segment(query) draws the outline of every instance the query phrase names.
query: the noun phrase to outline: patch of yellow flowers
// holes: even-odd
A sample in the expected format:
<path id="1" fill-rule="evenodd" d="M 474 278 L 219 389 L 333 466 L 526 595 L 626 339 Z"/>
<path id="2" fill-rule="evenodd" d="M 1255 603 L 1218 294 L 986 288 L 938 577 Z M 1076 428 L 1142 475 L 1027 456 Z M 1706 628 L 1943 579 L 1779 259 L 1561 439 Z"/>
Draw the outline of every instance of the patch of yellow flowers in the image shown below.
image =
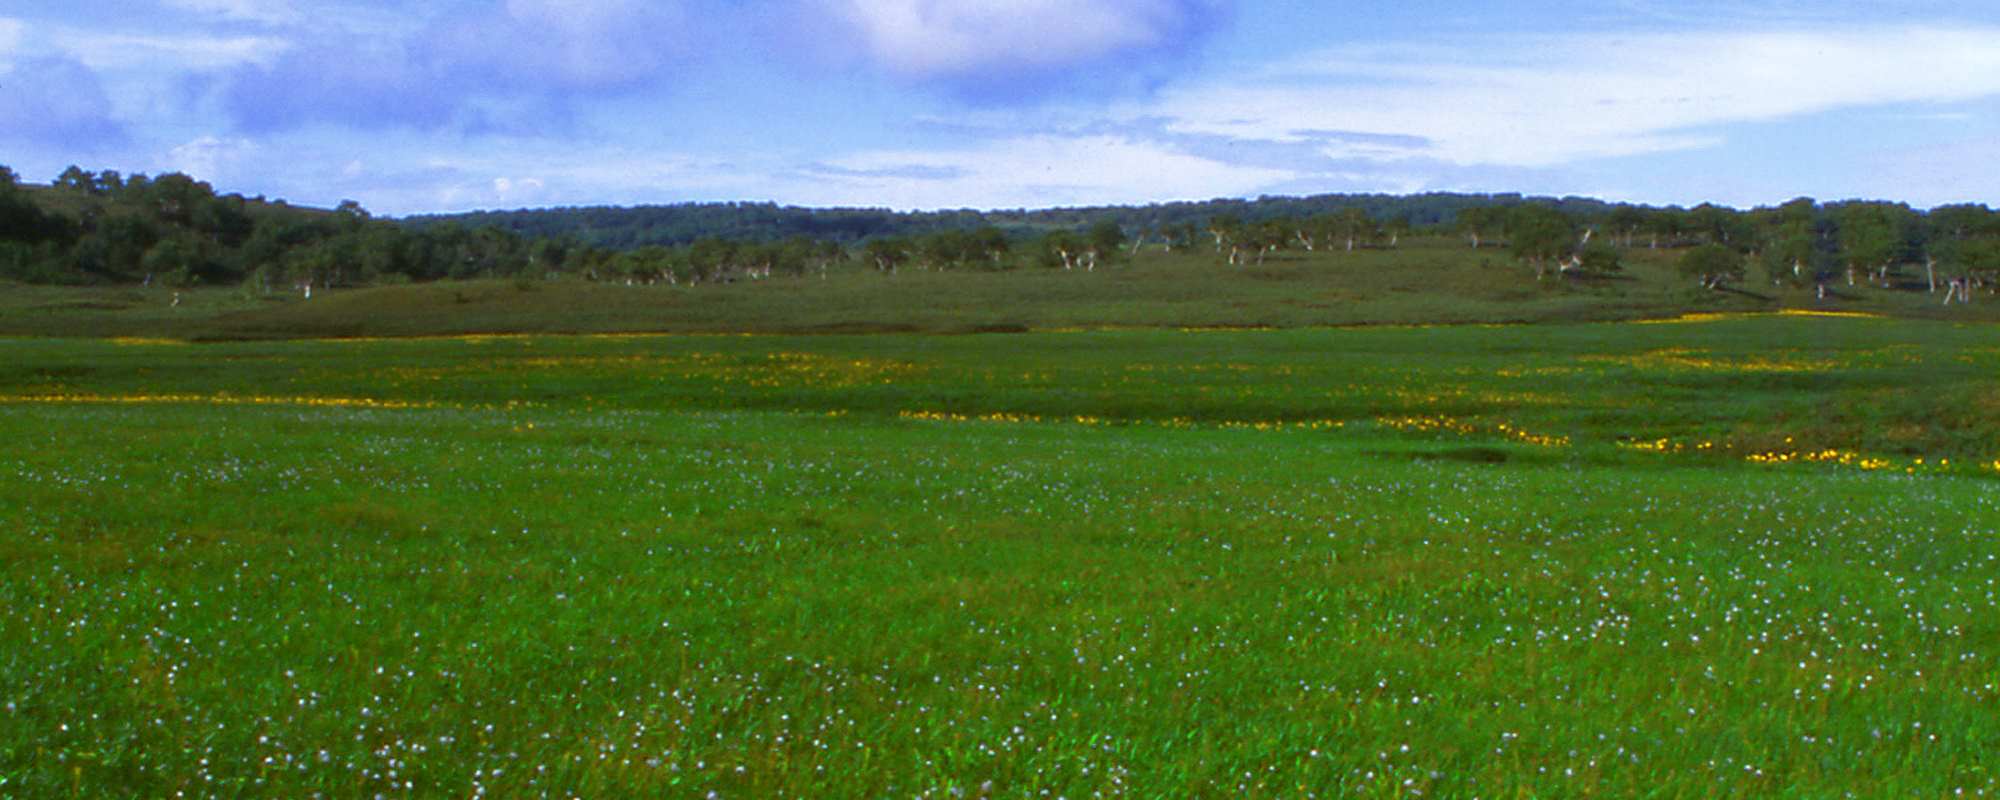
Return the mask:
<path id="1" fill-rule="evenodd" d="M 1677 317 L 1645 320 L 1637 320 L 1635 324 L 1688 324 L 1775 316 L 1782 317 L 1811 317 L 1872 319 L 1883 317 L 1879 314 L 1853 311 L 1832 311 L 1794 308 L 1781 310 L 1774 312 L 1702 312 L 1685 314 Z"/>
<path id="2" fill-rule="evenodd" d="M 1376 423 L 1399 430 L 1423 432 L 1446 432 L 1464 435 L 1474 435 L 1482 432 L 1479 427 L 1469 422 L 1446 416 L 1405 416 L 1401 417 L 1378 417 Z M 1537 446 L 1555 448 L 1566 447 L 1571 444 L 1570 437 L 1535 433 L 1501 422 L 1492 426 L 1491 431 L 1511 440 Z"/>
<path id="3" fill-rule="evenodd" d="M 1094 426 L 1153 426 L 1178 429 L 1193 429 L 1204 428 L 1226 430 L 1286 431 L 1312 431 L 1340 429 L 1347 424 L 1343 421 L 1330 419 L 1286 421 L 1198 421 L 1190 418 L 1178 417 L 1160 420 L 1117 420 L 1088 415 L 1049 417 L 1025 413 L 995 412 L 980 414 L 965 414 L 927 410 L 905 410 L 898 413 L 899 418 L 935 422 L 1013 424 L 1050 422 Z"/>
<path id="4" fill-rule="evenodd" d="M 184 404 L 237 406 L 293 406 L 355 408 L 396 410 L 438 408 L 439 404 L 433 402 L 351 397 L 236 395 L 226 394 L 179 394 L 175 393 L 110 395 L 91 393 L 0 395 L 0 404 L 106 404 L 117 405 Z"/>
<path id="5" fill-rule="evenodd" d="M 1832 448 L 1826 448 L 1821 450 L 1797 452 L 1782 452 L 1778 451 L 1754 454 L 1745 457 L 1748 462 L 1765 464 L 1798 462 L 1817 463 L 1834 463 L 1872 471 L 1892 468 L 1897 465 L 1888 459 Z M 1924 462 L 1919 459 L 1907 469 L 1913 471 Z M 1942 465 L 1949 465 L 1947 459 Z"/>
<path id="6" fill-rule="evenodd" d="M 1806 373 L 1830 371 L 1842 367 L 1839 363 L 1828 360 L 1789 360 L 1757 357 L 1729 359 L 1712 357 L 1704 351 L 1688 348 L 1666 348 L 1630 356 L 1585 356 L 1582 361 L 1617 364 L 1640 369 L 1678 369 L 1723 372 L 1766 373 Z"/>

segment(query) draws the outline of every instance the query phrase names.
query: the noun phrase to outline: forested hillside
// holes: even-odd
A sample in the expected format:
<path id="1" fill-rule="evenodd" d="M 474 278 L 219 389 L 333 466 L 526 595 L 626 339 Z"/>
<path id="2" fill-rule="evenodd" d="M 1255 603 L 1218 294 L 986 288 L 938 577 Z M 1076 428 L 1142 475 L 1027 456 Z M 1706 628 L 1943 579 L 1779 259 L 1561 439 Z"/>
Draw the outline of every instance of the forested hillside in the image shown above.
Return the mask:
<path id="1" fill-rule="evenodd" d="M 476 212 L 467 214 L 415 216 L 405 221 L 418 229 L 450 224 L 499 228 L 528 237 L 570 237 L 582 243 L 614 249 L 684 245 L 706 237 L 772 242 L 797 235 L 851 245 L 871 238 L 923 236 L 946 231 L 970 232 L 991 226 L 1014 238 L 1030 238 L 1054 229 L 1081 229 L 1106 219 L 1131 232 L 1162 231 L 1183 225 L 1204 226 L 1215 217 L 1234 217 L 1250 221 L 1321 216 L 1354 209 L 1374 220 L 1421 229 L 1448 225 L 1466 208 L 1519 205 L 1528 199 L 1514 194 L 1482 195 L 1435 193 L 1410 196 L 1378 195 L 1323 195 L 1308 197 L 1265 197 L 1254 200 L 1224 199 L 1131 206 L 1109 206 L 1023 210 L 903 212 L 864 208 L 815 209 L 764 203 L 700 203 L 631 207 L 589 207 Z M 1535 198 L 1537 202 L 1581 218 L 1602 216 L 1612 205 L 1586 198 Z"/>

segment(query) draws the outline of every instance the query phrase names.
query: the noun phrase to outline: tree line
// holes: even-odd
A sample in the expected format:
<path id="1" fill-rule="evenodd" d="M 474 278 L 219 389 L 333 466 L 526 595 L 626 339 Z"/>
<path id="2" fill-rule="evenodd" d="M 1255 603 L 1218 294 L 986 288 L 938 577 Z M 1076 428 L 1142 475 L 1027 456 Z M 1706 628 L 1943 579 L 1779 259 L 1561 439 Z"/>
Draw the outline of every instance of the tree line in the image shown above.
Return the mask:
<path id="1" fill-rule="evenodd" d="M 800 236 L 858 247 L 877 238 L 917 239 L 944 232 L 972 232 L 995 227 L 1012 241 L 1026 241 L 1055 230 L 1081 231 L 1106 220 L 1129 232 L 1160 231 L 1183 225 L 1203 226 L 1213 216 L 1234 216 L 1253 222 L 1286 217 L 1303 218 L 1355 209 L 1376 220 L 1399 220 L 1416 229 L 1448 224 L 1463 209 L 1492 205 L 1509 205 L 1527 201 L 1519 194 L 1488 195 L 1433 193 L 1409 196 L 1362 194 L 1222 199 L 1129 206 L 900 212 L 879 208 L 807 208 L 765 203 L 694 203 L 629 207 L 582 207 L 485 211 L 448 215 L 418 215 L 404 221 L 414 227 L 455 224 L 476 228 L 496 227 L 530 238 L 562 237 L 613 250 L 628 250 L 650 245 L 685 246 L 705 237 L 770 243 Z M 1588 216 L 1611 208 L 1599 200 L 1572 197 L 1537 199 L 1568 214 Z"/>
<path id="2" fill-rule="evenodd" d="M 375 217 L 351 200 L 331 210 L 300 208 L 276 201 L 217 193 L 210 185 L 178 173 L 128 176 L 69 167 L 49 185 L 25 185 L 11 169 L 0 165 L 0 278 L 51 284 L 241 285 L 263 292 L 300 291 L 309 295 L 312 288 L 471 278 L 538 278 L 568 274 L 603 279 L 685 282 L 804 273 L 846 259 L 846 250 L 831 242 L 800 237 L 773 244 L 705 237 L 685 247 L 646 246 L 621 252 L 584 243 L 570 235 L 526 236 L 500 228 L 447 221 L 417 226 Z"/>
<path id="3" fill-rule="evenodd" d="M 1257 264 L 1282 251 L 1341 252 L 1398 246 L 1410 236 L 1457 236 L 1472 249 L 1502 248 L 1542 279 L 1600 277 L 1618 273 L 1633 249 L 1675 249 L 1681 271 L 1705 288 L 1723 289 L 1757 277 L 1776 285 L 1815 287 L 1823 295 L 1837 285 L 1921 288 L 1961 301 L 2000 282 L 2000 215 L 1982 205 L 1952 205 L 1921 211 L 1903 204 L 1871 201 L 1818 202 L 1809 198 L 1744 211 L 1708 204 L 1687 208 L 1612 204 L 1585 198 L 1531 198 L 1518 195 L 1333 195 L 1077 209 L 900 213 L 877 209 L 799 209 L 766 204 L 715 204 L 627 209 L 560 209 L 388 220 L 374 217 L 351 200 L 327 211 L 215 192 L 209 185 L 176 172 L 153 177 L 68 168 L 49 185 L 29 185 L 0 165 L 0 277 L 39 283 L 154 283 L 174 285 L 240 285 L 267 292 L 406 281 L 569 275 L 591 280 L 684 285 L 791 276 L 822 276 L 843 264 L 881 271 L 1039 268 L 1090 271 L 1117 264 L 1150 247 L 1169 252 L 1212 252 L 1220 265 Z"/>

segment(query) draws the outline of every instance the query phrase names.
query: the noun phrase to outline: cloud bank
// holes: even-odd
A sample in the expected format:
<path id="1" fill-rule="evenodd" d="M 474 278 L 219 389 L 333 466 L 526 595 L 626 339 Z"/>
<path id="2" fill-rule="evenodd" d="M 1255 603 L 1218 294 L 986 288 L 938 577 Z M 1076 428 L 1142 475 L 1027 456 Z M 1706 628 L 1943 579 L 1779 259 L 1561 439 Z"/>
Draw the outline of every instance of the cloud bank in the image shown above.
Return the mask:
<path id="1" fill-rule="evenodd" d="M 1905 27 L 1816 31 L 1675 33 L 1646 35 L 1529 37 L 1502 49 L 1475 50 L 1459 42 L 1327 51 L 1258 75 L 1172 90 L 1162 102 L 1142 112 L 1169 118 L 1174 130 L 1254 139 L 1297 140 L 1315 128 L 1366 131 L 1421 137 L 1424 146 L 1388 149 L 1381 157 L 1429 156 L 1453 163 L 1532 167 L 1711 146 L 1722 142 L 1718 126 L 1769 121 L 1838 109 L 1897 103 L 1961 101 L 2000 94 L 2000 28 Z"/>
<path id="2" fill-rule="evenodd" d="M 75 151 L 91 151 L 120 144 L 127 140 L 127 130 L 113 115 L 112 104 L 96 73 L 76 59 L 53 56 L 22 59 L 0 76 L 0 141 L 35 147 Z"/>
<path id="3" fill-rule="evenodd" d="M 399 127 L 422 129 L 560 131 L 575 102 L 645 87 L 670 78 L 672 66 L 689 50 L 687 18 L 677 3 L 640 0 L 508 0 L 502 3 L 446 15 L 407 35 L 387 38 L 331 31 L 312 33 L 274 63 L 241 68 L 225 80 L 224 105 L 240 129 L 258 132 L 280 131 L 322 122 L 364 129 Z"/>
<path id="4" fill-rule="evenodd" d="M 705 0 L 503 0 L 458 8 L 397 36 L 364 35 L 325 25 L 299 25 L 284 55 L 233 70 L 224 82 L 225 106 L 241 130 L 285 130 L 324 122 L 357 128 L 480 129 L 496 126 L 530 130 L 537 119 L 564 118 L 576 103 L 610 95 L 670 91 L 681 81 L 702 79 L 701 69 L 728 69 L 727 49 L 742 48 L 812 70 L 828 55 L 904 85 L 938 86 L 963 99 L 1029 101 L 1077 87 L 1123 91 L 1162 80 L 1166 66 L 1188 56 L 1229 18 L 1229 0 L 790 0 L 729 4 Z M 178 5 L 234 18 L 276 21 L 292 14 L 289 4 L 247 0 L 174 0 Z M 747 40 L 748 32 L 804 46 L 796 49 Z"/>
<path id="5" fill-rule="evenodd" d="M 1323 191 L 1514 190 L 1632 197 L 1759 196 L 1759 190 L 1928 195 L 1910 176 L 1946 141 L 1990 142 L 2000 121 L 2000 23 L 1904 23 L 1838 16 L 1711 14 L 1676 22 L 1609 12 L 1573 26 L 1494 2 L 1460 7 L 1461 24 L 1409 25 L 1418 12 L 1285 7 L 1242 0 L 474 0 L 413 7 L 376 0 L 154 0 L 153 25 L 32 14 L 0 24 L 0 136 L 38 170 L 60 158 L 104 161 L 98 152 L 132 154 L 121 169 L 184 168 L 239 177 L 244 190 L 357 199 L 392 213 L 487 204 L 751 199 L 914 208 L 1079 204 Z M 1911 153 L 1871 171 L 1871 156 Z"/>
<path id="6" fill-rule="evenodd" d="M 1069 84 L 1102 80 L 1106 67 L 1126 75 L 1141 74 L 1157 60 L 1183 57 L 1228 22 L 1231 6 L 1218 0 L 817 0 L 817 5 L 868 64 L 892 76 L 911 82 L 934 82 L 974 95 L 1033 95 Z"/>

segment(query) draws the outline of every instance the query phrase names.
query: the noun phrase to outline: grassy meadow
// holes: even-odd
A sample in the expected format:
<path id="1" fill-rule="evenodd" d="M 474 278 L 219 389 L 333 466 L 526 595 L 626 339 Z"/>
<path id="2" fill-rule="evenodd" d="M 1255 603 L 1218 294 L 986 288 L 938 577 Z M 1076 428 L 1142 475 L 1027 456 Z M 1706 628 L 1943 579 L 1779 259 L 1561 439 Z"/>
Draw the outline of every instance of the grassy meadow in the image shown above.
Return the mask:
<path id="1" fill-rule="evenodd" d="M 1108 330 L 972 335 L 527 335 L 191 343 L 169 338 L 0 339 L 0 796 L 1316 796 L 1993 796 L 2000 780 L 2000 338 L 1988 324 L 1797 313 L 1704 315 L 1663 322 L 1228 331 Z"/>
<path id="2" fill-rule="evenodd" d="M 1901 276 L 1899 289 L 1838 286 L 1823 300 L 1807 288 L 1771 285 L 1759 275 L 1728 291 L 1706 291 L 1673 267 L 1682 250 L 1628 249 L 1623 273 L 1608 277 L 1542 280 L 1499 248 L 1472 249 L 1456 238 L 1419 237 L 1392 249 L 1273 253 L 1265 263 L 1231 267 L 1206 250 L 1166 255 L 1155 247 L 1127 262 L 1090 272 L 1035 268 L 1000 271 L 903 271 L 883 275 L 854 262 L 821 277 L 791 277 L 698 286 L 628 285 L 577 280 L 457 281 L 322 291 L 309 301 L 292 294 L 258 295 L 234 288 L 0 286 L 0 335 L 151 336 L 212 340 L 449 335 L 478 333 L 727 332 L 822 334 L 873 332 L 969 333 L 1080 328 L 1285 328 L 1395 324 L 1566 322 L 1667 318 L 1693 313 L 1804 310 L 1865 313 L 1953 321 L 2000 321 L 2000 302 L 1985 293 L 1974 303 L 1943 306 L 1915 274 Z"/>

